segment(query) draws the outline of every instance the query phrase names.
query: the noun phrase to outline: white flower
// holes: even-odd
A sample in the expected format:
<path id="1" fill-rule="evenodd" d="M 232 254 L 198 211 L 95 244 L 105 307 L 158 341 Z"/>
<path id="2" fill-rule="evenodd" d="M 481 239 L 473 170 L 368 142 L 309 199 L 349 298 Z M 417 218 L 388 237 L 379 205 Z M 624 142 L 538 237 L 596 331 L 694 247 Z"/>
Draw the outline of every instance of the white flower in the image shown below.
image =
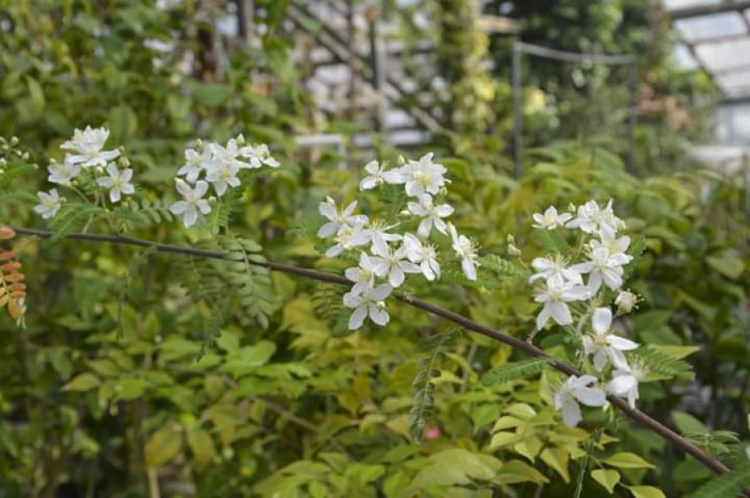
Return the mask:
<path id="1" fill-rule="evenodd" d="M 598 407 L 603 406 L 606 402 L 606 394 L 602 389 L 590 386 L 596 383 L 597 379 L 590 375 L 584 375 L 579 378 L 575 375 L 571 375 L 554 395 L 554 405 L 557 410 L 562 410 L 563 419 L 565 424 L 569 427 L 575 427 L 582 419 L 579 403 L 592 407 Z"/>
<path id="2" fill-rule="evenodd" d="M 231 138 L 225 147 L 215 143 L 209 143 L 207 146 L 212 156 L 213 162 L 219 163 L 231 170 L 250 169 L 254 167 L 252 164 L 238 159 L 240 157 L 244 154 L 243 150 L 240 147 L 236 138 Z"/>
<path id="3" fill-rule="evenodd" d="M 121 173 L 113 162 L 106 167 L 109 176 L 98 178 L 96 181 L 99 186 L 109 189 L 109 196 L 112 203 L 119 202 L 122 194 L 130 195 L 134 193 L 134 186 L 130 182 L 133 174 L 133 170 L 129 168 L 124 168 Z"/>
<path id="4" fill-rule="evenodd" d="M 593 363 L 594 367 L 597 371 L 601 371 L 604 367 L 608 357 L 615 368 L 623 368 L 627 366 L 627 362 L 622 351 L 627 351 L 635 349 L 639 346 L 637 343 L 610 333 L 610 329 L 612 322 L 612 314 L 609 308 L 596 308 L 592 317 L 592 324 L 594 333 L 593 337 L 588 335 L 583 337 L 583 342 L 584 350 L 586 355 L 593 355 Z"/>
<path id="5" fill-rule="evenodd" d="M 629 263 L 633 259 L 632 256 L 625 254 L 631 242 L 630 236 L 625 236 L 617 238 L 616 236 L 608 231 L 603 231 L 601 234 L 601 240 L 597 239 L 592 239 L 589 243 L 590 249 L 595 249 L 601 247 L 605 248 L 611 254 L 624 254 L 627 258 Z"/>
<path id="6" fill-rule="evenodd" d="M 619 397 L 627 397 L 629 405 L 634 409 L 636 400 L 639 399 L 639 382 L 645 378 L 647 372 L 641 364 L 637 361 L 631 366 L 626 364 L 618 368 L 611 373 L 613 377 L 608 386 L 608 392 Z"/>
<path id="7" fill-rule="evenodd" d="M 176 215 L 183 215 L 183 222 L 186 229 L 193 225 L 197 220 L 199 211 L 203 214 L 208 214 L 211 210 L 210 206 L 207 200 L 203 198 L 208 190 L 208 183 L 202 180 L 198 181 L 193 189 L 181 179 L 176 179 L 175 182 L 177 190 L 184 199 L 177 202 L 170 206 L 170 211 Z"/>
<path id="8" fill-rule="evenodd" d="M 556 207 L 550 205 L 543 214 L 537 213 L 533 214 L 533 218 L 536 224 L 532 225 L 537 228 L 542 228 L 552 230 L 565 225 L 572 217 L 572 213 L 563 213 L 558 215 Z"/>
<path id="9" fill-rule="evenodd" d="M 342 225 L 335 237 L 336 244 L 328 249 L 325 254 L 326 257 L 332 258 L 340 255 L 343 251 L 368 244 L 370 241 L 370 234 L 364 227 L 364 221 L 358 218 L 353 225 Z"/>
<path id="10" fill-rule="evenodd" d="M 477 261 L 477 248 L 470 239 L 463 235 L 459 235 L 455 227 L 452 223 L 448 223 L 447 226 L 452 239 L 452 247 L 456 254 L 461 260 L 462 269 L 466 278 L 473 281 L 477 278 L 476 268 L 479 264 Z"/>
<path id="11" fill-rule="evenodd" d="M 51 189 L 49 193 L 41 192 L 37 192 L 37 195 L 41 203 L 33 208 L 35 212 L 41 215 L 43 219 L 48 219 L 54 216 L 61 208 L 61 199 L 55 189 Z"/>
<path id="12" fill-rule="evenodd" d="M 422 273 L 421 267 L 407 260 L 406 261 L 408 249 L 404 244 L 397 250 L 393 250 L 389 248 L 386 255 L 382 257 L 377 256 L 372 258 L 374 264 L 374 268 L 377 275 L 383 277 L 387 276 L 390 285 L 395 288 L 400 286 L 404 282 L 406 273 Z"/>
<path id="13" fill-rule="evenodd" d="M 605 247 L 598 247 L 590 251 L 590 261 L 571 266 L 571 270 L 584 274 L 589 273 L 589 280 L 587 286 L 593 294 L 599 290 L 603 281 L 611 290 L 617 290 L 622 286 L 623 266 L 629 262 L 632 258 L 624 253 L 611 254 Z"/>
<path id="14" fill-rule="evenodd" d="M 250 160 L 250 168 L 259 168 L 265 165 L 274 168 L 278 167 L 280 164 L 276 159 L 271 156 L 267 144 L 260 144 L 256 145 L 251 145 L 240 148 L 240 156 L 244 157 Z"/>
<path id="15" fill-rule="evenodd" d="M 350 292 L 350 294 L 357 296 L 374 288 L 374 280 L 376 275 L 376 271 L 374 258 L 370 257 L 365 253 L 360 253 L 359 267 L 353 267 L 346 269 L 345 274 L 346 278 L 355 283 Z"/>
<path id="16" fill-rule="evenodd" d="M 419 238 L 407 232 L 404 236 L 403 243 L 407 250 L 407 256 L 411 262 L 419 265 L 422 273 L 428 281 L 432 281 L 440 277 L 441 269 L 437 258 L 437 254 L 434 246 L 429 244 L 423 243 Z"/>
<path id="17" fill-rule="evenodd" d="M 573 322 L 572 316 L 566 303 L 586 299 L 591 295 L 587 288 L 576 283 L 555 278 L 546 282 L 546 285 L 542 291 L 535 296 L 535 302 L 544 303 L 544 306 L 537 318 L 537 329 L 540 330 L 544 327 L 549 319 L 552 318 L 560 325 L 567 325 Z"/>
<path id="18" fill-rule="evenodd" d="M 226 161 L 212 161 L 206 165 L 206 180 L 213 184 L 216 194 L 220 197 L 224 195 L 229 186 L 236 188 L 240 185 L 240 181 L 237 176 L 239 169 L 234 162 Z"/>
<path id="19" fill-rule="evenodd" d="M 614 303 L 618 306 L 618 311 L 621 313 L 630 313 L 633 309 L 637 307 L 638 299 L 637 295 L 629 291 L 621 291 L 616 298 Z"/>
<path id="20" fill-rule="evenodd" d="M 49 175 L 47 180 L 52 183 L 56 183 L 65 186 L 70 186 L 73 179 L 78 176 L 81 170 L 79 166 L 74 164 L 65 163 L 61 164 L 55 163 L 48 166 Z"/>
<path id="21" fill-rule="evenodd" d="M 532 262 L 532 267 L 538 272 L 529 278 L 529 283 L 542 279 L 546 280 L 559 279 L 579 284 L 583 284 L 581 274 L 571 268 L 567 267 L 565 259 L 558 255 L 555 259 L 543 258 L 535 258 Z"/>
<path id="22" fill-rule="evenodd" d="M 350 330 L 354 330 L 358 329 L 362 326 L 364 319 L 368 317 L 375 323 L 382 326 L 387 324 L 390 318 L 385 308 L 384 300 L 390 295 L 392 288 L 387 284 L 383 284 L 358 295 L 348 293 L 344 295 L 343 300 L 346 307 L 355 309 L 350 317 L 348 325 Z"/>
<path id="23" fill-rule="evenodd" d="M 454 208 L 447 204 L 434 206 L 432 197 L 426 193 L 417 197 L 420 202 L 409 202 L 407 205 L 408 209 L 412 214 L 423 218 L 419 225 L 417 232 L 419 236 L 426 239 L 430 234 L 433 224 L 440 233 L 446 234 L 446 224 L 442 218 L 446 218 L 454 212 Z"/>
<path id="24" fill-rule="evenodd" d="M 384 184 L 384 183 L 395 184 L 403 183 L 401 172 L 397 169 L 387 170 L 385 168 L 385 164 L 381 164 L 377 161 L 373 160 L 366 164 L 364 168 L 371 175 L 361 179 L 359 186 L 360 190 L 369 190 Z"/>
<path id="25" fill-rule="evenodd" d="M 429 153 L 422 157 L 417 161 L 409 160 L 407 164 L 398 169 L 405 184 L 405 190 L 408 196 L 418 196 L 427 193 L 435 195 L 448 181 L 443 177 L 447 171 L 443 165 L 437 164 L 432 162 L 433 154 Z"/>
<path id="26" fill-rule="evenodd" d="M 65 150 L 71 150 L 74 154 L 67 154 L 64 161 L 69 164 L 78 164 L 85 168 L 97 166 L 103 167 L 109 162 L 120 156 L 118 150 L 103 151 L 102 149 L 109 135 L 109 130 L 105 128 L 100 128 L 92 129 L 89 125 L 83 130 L 75 129 L 73 138 L 63 143 L 60 147 Z"/>
<path id="27" fill-rule="evenodd" d="M 186 162 L 177 172 L 177 175 L 184 175 L 188 183 L 195 183 L 197 180 L 201 171 L 205 169 L 205 165 L 210 159 L 210 154 L 207 149 L 203 149 L 202 153 L 198 153 L 195 149 L 189 148 L 184 150 L 184 155 Z"/>
<path id="28" fill-rule="evenodd" d="M 387 257 L 390 251 L 388 243 L 401 240 L 402 236 L 399 234 L 388 233 L 387 231 L 394 227 L 388 227 L 382 222 L 371 222 L 368 228 L 366 229 L 366 233 L 372 245 L 371 249 L 374 254 L 383 257 Z"/>
<path id="29" fill-rule="evenodd" d="M 357 206 L 357 201 L 352 202 L 345 208 L 340 211 L 337 209 L 335 201 L 331 197 L 327 197 L 326 201 L 319 203 L 319 213 L 330 221 L 323 225 L 318 231 L 317 236 L 323 238 L 328 238 L 336 234 L 345 226 L 353 226 L 356 222 L 365 220 L 364 215 L 351 215 Z"/>
<path id="30" fill-rule="evenodd" d="M 578 207 L 577 214 L 575 218 L 566 224 L 566 228 L 572 229 L 577 228 L 581 229 L 583 232 L 591 234 L 600 232 L 614 236 L 619 229 L 624 227 L 624 223 L 619 218 L 615 216 L 612 207 L 612 199 L 603 210 L 593 199 L 583 205 Z"/>

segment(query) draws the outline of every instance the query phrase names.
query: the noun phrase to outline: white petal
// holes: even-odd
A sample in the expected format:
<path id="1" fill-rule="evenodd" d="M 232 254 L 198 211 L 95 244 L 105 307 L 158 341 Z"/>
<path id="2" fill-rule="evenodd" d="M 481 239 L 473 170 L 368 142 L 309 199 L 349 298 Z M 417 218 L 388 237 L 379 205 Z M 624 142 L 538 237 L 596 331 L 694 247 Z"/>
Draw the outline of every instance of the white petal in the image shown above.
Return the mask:
<path id="1" fill-rule="evenodd" d="M 568 399 L 563 402 L 562 409 L 563 419 L 565 424 L 569 427 L 575 427 L 582 419 L 580 408 L 576 402 L 572 400 Z"/>
<path id="2" fill-rule="evenodd" d="M 396 265 L 391 266 L 389 274 L 389 282 L 392 287 L 399 287 L 405 281 L 405 276 L 403 271 L 400 266 L 396 264 Z"/>
<path id="3" fill-rule="evenodd" d="M 348 327 L 350 330 L 354 330 L 358 329 L 362 326 L 368 310 L 366 305 L 362 305 L 357 307 L 351 315 L 348 323 Z"/>
<path id="4" fill-rule="evenodd" d="M 390 317 L 386 310 L 382 307 L 375 305 L 370 304 L 369 307 L 369 315 L 372 321 L 377 324 L 382 326 L 386 325 L 389 321 Z"/>
<path id="5" fill-rule="evenodd" d="M 573 321 L 570 311 L 567 305 L 563 303 L 557 302 L 552 302 L 548 304 L 551 308 L 552 316 L 559 325 L 567 325 L 572 323 Z"/>
<path id="6" fill-rule="evenodd" d="M 592 322 L 593 330 L 599 335 L 606 334 L 609 330 L 611 326 L 612 318 L 612 314 L 609 308 L 600 307 L 595 310 L 592 317 Z"/>
<path id="7" fill-rule="evenodd" d="M 593 407 L 603 406 L 606 402 L 606 395 L 603 390 L 596 388 L 590 388 L 577 388 L 573 390 L 573 394 L 582 404 Z"/>
<path id="8" fill-rule="evenodd" d="M 536 322 L 537 326 L 537 330 L 542 330 L 549 319 L 552 315 L 552 303 L 547 302 L 540 313 L 537 318 Z"/>
<path id="9" fill-rule="evenodd" d="M 393 290 L 391 286 L 387 284 L 382 284 L 377 287 L 370 293 L 370 297 L 371 297 L 375 300 L 381 301 L 388 297 Z"/>
<path id="10" fill-rule="evenodd" d="M 631 340 L 614 335 L 610 335 L 608 338 L 608 341 L 611 346 L 619 350 L 627 351 L 635 349 L 639 347 L 638 344 Z"/>
<path id="11" fill-rule="evenodd" d="M 184 213 L 183 222 L 185 227 L 188 228 L 194 225 L 197 220 L 197 211 L 194 206 L 190 206 Z"/>

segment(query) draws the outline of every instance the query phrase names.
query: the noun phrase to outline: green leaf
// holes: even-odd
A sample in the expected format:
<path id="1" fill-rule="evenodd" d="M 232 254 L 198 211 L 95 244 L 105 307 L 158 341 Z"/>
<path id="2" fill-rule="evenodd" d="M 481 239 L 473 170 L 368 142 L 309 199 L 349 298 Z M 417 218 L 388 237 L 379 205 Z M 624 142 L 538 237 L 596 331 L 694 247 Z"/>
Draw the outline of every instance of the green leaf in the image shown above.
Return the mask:
<path id="1" fill-rule="evenodd" d="M 711 431 L 701 422 L 696 418 L 688 413 L 677 411 L 673 411 L 671 415 L 675 424 L 682 435 L 691 434 L 705 434 Z"/>
<path id="2" fill-rule="evenodd" d="M 216 452 L 214 443 L 209 433 L 202 429 L 198 428 L 187 432 L 187 442 L 194 457 L 200 466 L 206 466 L 212 462 Z"/>
<path id="3" fill-rule="evenodd" d="M 63 386 L 63 391 L 78 391 L 83 392 L 88 391 L 100 385 L 101 383 L 100 379 L 91 373 L 82 373 Z"/>
<path id="4" fill-rule="evenodd" d="M 43 114 L 46 102 L 43 90 L 37 80 L 29 76 L 26 76 L 26 81 L 29 93 L 29 98 L 30 104 L 29 108 L 33 117 L 38 117 Z"/>
<path id="5" fill-rule="evenodd" d="M 118 105 L 110 110 L 108 118 L 111 133 L 112 143 L 109 145 L 116 147 L 126 143 L 132 138 L 137 129 L 137 118 L 133 110 L 128 105 Z"/>
<path id="6" fill-rule="evenodd" d="M 203 105 L 209 107 L 217 107 L 223 104 L 229 99 L 233 92 L 233 90 L 231 86 L 227 84 L 220 84 L 197 84 L 193 85 L 193 99 L 196 105 Z"/>
<path id="7" fill-rule="evenodd" d="M 628 488 L 632 494 L 634 498 L 666 498 L 666 495 L 662 491 L 657 488 L 650 486 L 633 486 Z"/>
<path id="8" fill-rule="evenodd" d="M 610 457 L 603 460 L 603 462 L 611 466 L 625 469 L 648 468 L 655 468 L 654 466 L 646 461 L 638 455 L 628 452 L 621 452 L 615 454 Z"/>
<path id="9" fill-rule="evenodd" d="M 116 394 L 115 400 L 120 400 L 127 401 L 139 398 L 144 394 L 150 385 L 147 380 L 138 378 L 122 378 L 124 379 L 117 380 L 114 385 L 114 389 Z"/>
<path id="10" fill-rule="evenodd" d="M 178 455 L 182 448 L 182 436 L 181 432 L 177 430 L 175 426 L 169 426 L 163 427 L 154 433 L 146 445 L 144 450 L 144 454 L 146 467 L 151 468 L 157 467 L 169 461 Z"/>
<path id="11" fill-rule="evenodd" d="M 537 358 L 504 364 L 492 369 L 483 376 L 482 383 L 485 386 L 491 386 L 497 384 L 506 383 L 512 380 L 529 377 L 538 374 L 550 365 L 550 360 Z"/>
<path id="12" fill-rule="evenodd" d="M 732 279 L 735 279 L 740 277 L 744 271 L 744 263 L 742 257 L 736 250 L 726 249 L 718 254 L 707 257 L 707 262 L 710 267 L 721 274 Z"/>
<path id="13" fill-rule="evenodd" d="M 614 493 L 614 488 L 619 482 L 621 477 L 618 471 L 609 469 L 605 470 L 601 469 L 596 469 L 591 472 L 591 477 L 605 488 L 610 493 Z"/>

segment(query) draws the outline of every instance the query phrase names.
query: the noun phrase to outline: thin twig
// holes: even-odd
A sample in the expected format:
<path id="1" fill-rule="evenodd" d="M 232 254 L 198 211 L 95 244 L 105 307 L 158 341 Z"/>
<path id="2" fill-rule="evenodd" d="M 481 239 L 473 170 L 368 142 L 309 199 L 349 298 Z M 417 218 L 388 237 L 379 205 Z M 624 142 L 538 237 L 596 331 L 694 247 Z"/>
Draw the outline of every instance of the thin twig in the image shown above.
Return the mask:
<path id="1" fill-rule="evenodd" d="M 542 350 L 527 342 L 479 324 L 458 314 L 409 295 L 399 295 L 398 300 L 450 321 L 464 328 L 501 342 L 534 357 L 548 359 L 554 368 L 567 375 L 582 375 L 577 369 L 566 363 L 551 357 Z M 618 397 L 610 395 L 607 398 L 612 405 L 623 412 L 630 418 L 656 433 L 699 461 L 705 466 L 717 474 L 722 474 L 730 471 L 724 464 L 659 422 L 639 410 L 630 407 L 627 402 Z M 64 237 L 69 239 L 123 244 L 144 247 L 152 247 L 159 252 L 183 254 L 214 259 L 225 259 L 225 254 L 220 252 L 166 244 L 128 237 L 82 233 L 72 233 Z M 272 270 L 325 282 L 350 286 L 350 281 L 338 275 L 268 261 L 263 263 L 252 263 Z M 49 238 L 55 234 L 51 231 L 10 226 L 17 234 Z"/>

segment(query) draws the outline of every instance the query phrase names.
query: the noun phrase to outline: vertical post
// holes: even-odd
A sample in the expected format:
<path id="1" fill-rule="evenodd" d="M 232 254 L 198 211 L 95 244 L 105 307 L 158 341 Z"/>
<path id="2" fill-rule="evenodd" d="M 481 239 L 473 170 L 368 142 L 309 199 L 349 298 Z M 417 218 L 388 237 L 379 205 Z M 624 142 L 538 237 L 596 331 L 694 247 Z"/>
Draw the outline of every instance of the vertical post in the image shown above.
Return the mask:
<path id="1" fill-rule="evenodd" d="M 519 179 L 523 173 L 522 153 L 523 141 L 523 103 L 521 93 L 522 78 L 521 47 L 517 39 L 513 41 L 512 54 L 512 84 L 514 127 L 514 178 Z"/>
<path id="2" fill-rule="evenodd" d="M 370 7 L 367 12 L 367 17 L 369 28 L 370 56 L 370 60 L 372 76 L 372 85 L 376 95 L 375 123 L 377 131 L 382 132 L 386 132 L 386 100 L 383 92 L 385 85 L 385 52 L 378 28 L 378 14 L 374 7 Z"/>
<path id="3" fill-rule="evenodd" d="M 630 95 L 628 122 L 628 131 L 629 153 L 627 165 L 627 169 L 630 174 L 636 175 L 636 137 L 635 139 L 636 125 L 637 88 L 638 78 L 638 64 L 635 58 L 630 67 L 629 85 Z"/>
<path id="4" fill-rule="evenodd" d="M 743 185 L 744 208 L 744 212 L 746 216 L 750 216 L 750 159 L 749 154 L 747 149 L 744 149 L 742 157 L 742 163 L 744 180 Z"/>
<path id="5" fill-rule="evenodd" d="M 349 119 L 356 120 L 356 108 L 357 104 L 356 99 L 356 64 L 357 60 L 356 37 L 356 30 L 354 17 L 355 13 L 354 0 L 347 0 L 346 20 L 347 22 L 347 41 L 349 45 L 350 54 L 348 60 L 348 65 L 350 73 L 349 84 Z"/>

